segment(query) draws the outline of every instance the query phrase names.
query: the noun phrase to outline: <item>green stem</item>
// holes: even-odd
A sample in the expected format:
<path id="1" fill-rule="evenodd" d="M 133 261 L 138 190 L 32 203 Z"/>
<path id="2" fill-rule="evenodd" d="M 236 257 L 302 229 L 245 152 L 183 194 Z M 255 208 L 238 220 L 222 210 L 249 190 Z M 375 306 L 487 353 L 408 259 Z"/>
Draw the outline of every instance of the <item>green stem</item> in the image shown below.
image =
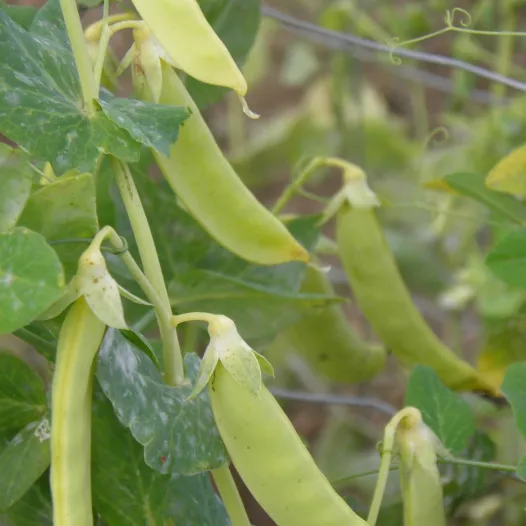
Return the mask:
<path id="1" fill-rule="evenodd" d="M 496 463 L 477 461 L 467 459 L 453 458 L 439 458 L 437 462 L 445 464 L 462 465 L 502 472 L 511 473 L 515 473 L 517 469 L 517 466 Z"/>
<path id="2" fill-rule="evenodd" d="M 506 31 L 498 42 L 498 51 L 494 66 L 496 71 L 504 76 L 508 75 L 511 67 L 513 55 L 515 33 L 512 32 L 516 25 L 516 21 L 514 8 L 510 0 L 501 0 L 499 5 L 502 15 L 504 18 L 504 24 Z M 493 86 L 493 91 L 496 96 L 501 97 L 505 95 L 506 87 L 496 83 Z"/>
<path id="3" fill-rule="evenodd" d="M 401 421 L 405 418 L 415 416 L 421 418 L 419 413 L 415 415 L 415 409 L 411 407 L 406 407 L 397 413 L 385 427 L 384 438 L 382 449 L 380 467 L 377 482 L 374 493 L 367 520 L 368 526 L 375 526 L 376 522 L 378 518 L 389 474 L 396 431 Z"/>
<path id="4" fill-rule="evenodd" d="M 114 158 L 113 165 L 117 184 L 129 218 L 137 244 L 146 277 L 160 298 L 163 306 L 163 312 L 171 312 L 170 300 L 164 280 L 160 263 L 152 234 L 136 187 L 128 167 Z M 171 317 L 158 314 L 163 351 L 165 374 L 165 381 L 170 385 L 176 386 L 185 384 L 184 370 L 182 356 L 176 330 L 169 321 Z"/>
<path id="5" fill-rule="evenodd" d="M 212 471 L 212 475 L 218 490 L 226 509 L 231 522 L 232 526 L 252 526 L 247 514 L 237 487 L 228 465 L 224 465 Z"/>
<path id="6" fill-rule="evenodd" d="M 284 190 L 281 196 L 279 197 L 272 210 L 273 214 L 277 215 L 281 212 L 288 202 L 296 193 L 300 192 L 302 187 L 317 169 L 323 166 L 339 168 L 343 170 L 348 170 L 351 165 L 341 159 L 333 157 L 316 157 L 310 161 L 307 165 L 292 182 Z"/>
<path id="7" fill-rule="evenodd" d="M 92 117 L 95 113 L 95 109 L 94 100 L 98 98 L 95 81 L 82 26 L 77 6 L 75 0 L 60 0 L 61 7 L 72 50 L 79 76 L 84 102 L 85 112 Z"/>
<path id="8" fill-rule="evenodd" d="M 343 488 L 351 482 L 357 479 L 367 476 L 374 475 L 379 473 L 379 469 L 371 470 L 354 474 L 337 480 L 331 481 L 331 485 L 336 489 Z M 398 466 L 389 466 L 388 472 L 399 470 Z"/>

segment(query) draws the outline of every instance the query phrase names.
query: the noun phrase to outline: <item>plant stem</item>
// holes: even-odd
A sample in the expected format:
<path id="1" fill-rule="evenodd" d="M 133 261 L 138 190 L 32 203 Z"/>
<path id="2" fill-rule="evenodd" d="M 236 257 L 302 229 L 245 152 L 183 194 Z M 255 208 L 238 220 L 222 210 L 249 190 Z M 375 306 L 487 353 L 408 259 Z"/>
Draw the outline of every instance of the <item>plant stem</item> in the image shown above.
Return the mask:
<path id="1" fill-rule="evenodd" d="M 509 473 L 515 473 L 517 469 L 517 466 L 496 463 L 477 461 L 467 459 L 453 458 L 439 458 L 438 461 L 440 463 L 458 465 L 462 465 L 484 469 Z"/>
<path id="2" fill-rule="evenodd" d="M 98 98 L 93 72 L 90 59 L 78 10 L 75 0 L 60 0 L 61 7 L 72 50 L 79 76 L 84 102 L 84 109 L 89 116 L 93 116 L 95 112 L 94 100 Z"/>
<path id="3" fill-rule="evenodd" d="M 216 469 L 212 470 L 212 475 L 218 490 L 226 509 L 231 522 L 232 526 L 252 526 L 247 514 L 237 487 L 228 465 L 224 465 Z"/>
<path id="4" fill-rule="evenodd" d="M 496 71 L 503 75 L 507 75 L 511 67 L 512 63 L 514 44 L 514 36 L 516 36 L 513 31 L 516 25 L 516 21 L 514 9 L 511 0 L 501 0 L 499 7 L 504 20 L 505 31 L 498 43 L 498 51 L 494 66 Z M 496 96 L 501 97 L 505 96 L 506 88 L 499 84 L 493 83 L 493 91 Z"/>
<path id="5" fill-rule="evenodd" d="M 315 158 L 307 165 L 305 169 L 301 171 L 297 177 L 286 187 L 272 209 L 273 214 L 277 215 L 281 212 L 288 202 L 301 187 L 311 175 L 321 164 L 320 160 L 319 158 Z"/>
<path id="6" fill-rule="evenodd" d="M 165 381 L 170 385 L 176 386 L 185 384 L 184 370 L 182 356 L 176 330 L 170 322 L 171 311 L 170 300 L 164 280 L 160 263 L 152 234 L 136 187 L 128 167 L 114 158 L 113 164 L 117 184 L 127 212 L 137 244 L 146 277 L 160 298 L 163 306 L 162 313 L 157 312 L 163 350 L 165 377 Z M 166 317 L 165 312 L 170 314 Z"/>

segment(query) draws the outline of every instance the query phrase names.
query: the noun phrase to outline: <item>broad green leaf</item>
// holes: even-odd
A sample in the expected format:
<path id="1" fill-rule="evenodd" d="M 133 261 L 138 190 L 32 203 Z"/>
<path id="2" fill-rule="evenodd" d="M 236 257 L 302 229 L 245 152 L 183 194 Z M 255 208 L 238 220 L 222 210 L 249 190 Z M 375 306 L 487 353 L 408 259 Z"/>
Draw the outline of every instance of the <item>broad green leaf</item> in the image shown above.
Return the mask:
<path id="1" fill-rule="evenodd" d="M 491 189 L 522 197 L 526 197 L 526 146 L 521 146 L 508 154 L 495 165 L 486 178 L 486 185 Z"/>
<path id="2" fill-rule="evenodd" d="M 49 487 L 49 474 L 44 474 L 36 483 L 32 485 L 24 495 L 12 506 L 4 513 L 0 513 L 0 523 L 4 526 L 53 526 L 51 498 Z"/>
<path id="3" fill-rule="evenodd" d="M 520 461 L 517 467 L 517 469 L 516 473 L 522 480 L 526 482 L 526 456 L 524 456 Z"/>
<path id="4" fill-rule="evenodd" d="M 70 240 L 78 238 L 92 238 L 98 230 L 95 188 L 93 177 L 87 173 L 78 175 L 64 176 L 59 178 L 51 184 L 42 187 L 31 195 L 19 221 L 20 224 L 40 233 L 51 243 Z M 89 247 L 87 241 L 53 245 L 63 264 L 68 279 L 76 273 L 79 256 Z"/>
<path id="5" fill-rule="evenodd" d="M 466 447 L 475 430 L 474 417 L 468 404 L 460 396 L 443 385 L 434 370 L 429 367 L 419 365 L 414 368 L 410 377 L 405 397 L 405 405 L 415 407 L 421 411 L 425 422 L 434 432 L 449 451 L 453 453 L 460 451 Z"/>
<path id="6" fill-rule="evenodd" d="M 0 10 L 0 113 L 0 131 L 37 158 L 50 162 L 58 175 L 74 167 L 82 172 L 93 172 L 100 156 L 107 152 L 126 161 L 138 161 L 140 146 L 129 134 L 114 123 L 100 110 L 90 118 L 82 110 L 83 102 L 77 71 L 65 32 L 58 0 L 49 0 L 46 6 L 40 10 L 33 21 L 30 33 L 9 18 L 4 10 Z"/>
<path id="7" fill-rule="evenodd" d="M 31 422 L 43 416 L 47 408 L 47 402 L 43 380 L 26 362 L 13 355 L 0 351 L 0 433 L 19 430 Z"/>
<path id="8" fill-rule="evenodd" d="M 486 264 L 493 273 L 508 284 L 523 288 L 526 288 L 526 273 L 524 272 L 526 261 L 526 229 L 521 228 L 508 234 L 498 242 L 496 244 L 489 253 L 486 260 Z"/>
<path id="9" fill-rule="evenodd" d="M 130 99 L 112 98 L 108 101 L 99 100 L 102 109 L 109 119 L 125 130 L 138 142 L 146 146 L 151 147 L 167 156 L 170 156 L 170 147 L 177 139 L 179 127 L 190 114 L 186 108 L 156 104 Z"/>
<path id="10" fill-rule="evenodd" d="M 514 197 L 496 192 L 486 187 L 484 177 L 475 173 L 457 173 L 447 175 L 443 179 L 448 185 L 461 194 L 471 198 L 486 206 L 491 211 L 518 224 L 526 224 L 526 206 L 516 199 Z"/>
<path id="11" fill-rule="evenodd" d="M 106 396 L 110 399 L 121 423 L 129 428 L 136 440 L 144 446 L 144 457 L 147 465 L 162 473 L 178 473 L 189 475 L 209 470 L 224 464 L 228 459 L 214 421 L 207 390 L 203 391 L 191 401 L 185 402 L 191 391 L 191 386 L 176 388 L 166 385 L 160 372 L 151 360 L 140 350 L 136 348 L 118 331 L 109 329 L 103 341 L 98 357 L 97 377 Z M 185 358 L 185 369 L 189 378 L 194 381 L 199 365 L 199 359 L 193 354 L 188 354 Z"/>
<path id="12" fill-rule="evenodd" d="M 260 0 L 199 0 L 199 4 L 208 21 L 221 39 L 238 65 L 243 64 L 255 40 L 259 28 L 260 18 Z M 186 83 L 187 87 L 198 106 L 203 107 L 220 99 L 228 90 L 202 83 L 188 76 Z"/>
<path id="13" fill-rule="evenodd" d="M 509 366 L 504 376 L 503 382 L 500 389 L 511 405 L 519 429 L 523 436 L 526 437 L 526 361 L 519 363 L 513 364 Z"/>
<path id="14" fill-rule="evenodd" d="M 49 246 L 41 235 L 24 228 L 18 227 L 8 233 L 0 234 L 0 334 L 12 332 L 26 325 L 56 301 L 62 294 L 65 286 L 62 266 L 55 251 Z"/>
<path id="15" fill-rule="evenodd" d="M 23 496 L 30 487 L 44 472 L 49 467 L 50 459 L 49 420 L 45 417 L 41 420 L 30 423 L 11 440 L 0 452 L 0 497 L 0 510 L 5 510 L 11 507 L 17 500 Z"/>
<path id="16" fill-rule="evenodd" d="M 7 231 L 15 225 L 23 209 L 30 194 L 32 181 L 34 173 L 29 163 L 22 152 L 13 150 L 7 146 L 0 143 L 0 184 L 2 190 L 0 194 L 0 232 Z"/>
<path id="17" fill-rule="evenodd" d="M 147 466 L 144 462 L 143 449 L 136 441 L 128 429 L 121 424 L 113 412 L 113 408 L 100 389 L 95 389 L 95 395 L 93 419 L 93 449 L 92 486 L 95 507 L 108 526 L 157 526 L 166 526 L 171 519 L 174 524 L 183 524 L 187 526 L 225 526 L 229 524 L 222 503 L 212 489 L 208 473 L 188 477 L 173 475 L 163 475 Z"/>

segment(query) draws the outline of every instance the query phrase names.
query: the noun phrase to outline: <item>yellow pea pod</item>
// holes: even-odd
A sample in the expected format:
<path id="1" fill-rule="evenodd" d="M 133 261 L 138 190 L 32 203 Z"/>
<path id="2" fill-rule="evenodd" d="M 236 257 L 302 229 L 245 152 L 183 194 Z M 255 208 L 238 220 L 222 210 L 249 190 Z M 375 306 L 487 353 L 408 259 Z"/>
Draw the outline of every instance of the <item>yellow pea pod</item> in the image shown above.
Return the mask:
<path id="1" fill-rule="evenodd" d="M 231 376 L 222 365 L 218 364 L 209 387 L 213 412 L 219 430 L 228 452 L 239 474 L 254 497 L 278 526 L 366 526 L 366 522 L 357 515 L 336 492 L 317 466 L 286 415 L 270 392 L 262 385 L 259 395 L 251 393 Z"/>
<path id="2" fill-rule="evenodd" d="M 135 7 L 142 18 L 148 25 L 175 65 L 194 78 L 205 83 L 231 88 L 242 97 L 247 93 L 247 82 L 226 47 L 210 25 L 204 15 L 197 0 L 132 0 Z"/>
<path id="3" fill-rule="evenodd" d="M 189 107 L 192 114 L 180 129 L 177 141 L 171 148 L 169 157 L 154 151 L 158 164 L 165 178 L 190 213 L 216 241 L 235 254 L 249 261 L 264 265 L 273 265 L 295 260 L 308 261 L 309 254 L 292 236 L 281 221 L 262 205 L 239 178 L 221 151 L 198 109 L 173 68 L 162 60 L 163 85 L 159 102 L 164 104 Z"/>
<path id="4" fill-rule="evenodd" d="M 93 363 L 104 334 L 105 326 L 92 312 L 83 297 L 75 301 L 65 319 L 59 336 L 56 363 L 52 384 L 51 466 L 51 487 L 53 506 L 53 526 L 93 526 L 93 519 L 91 495 L 91 411 L 93 372 Z"/>
<path id="5" fill-rule="evenodd" d="M 319 311 L 304 317 L 297 323 L 286 329 L 280 338 L 309 363 L 313 370 L 330 380 L 336 382 L 348 383 L 366 381 L 377 375 L 385 365 L 386 357 L 386 352 L 383 346 L 366 343 L 354 332 L 340 305 L 332 304 Z M 302 293 L 315 294 L 334 295 L 334 290 L 329 281 L 321 270 L 308 266 L 301 289 Z"/>
<path id="6" fill-rule="evenodd" d="M 414 304 L 401 276 L 374 212 L 371 208 L 354 206 L 344 203 L 337 212 L 337 241 L 343 266 L 351 285 L 358 304 L 375 331 L 387 347 L 391 351 L 406 365 L 421 364 L 430 366 L 435 370 L 445 385 L 457 390 L 481 391 L 493 396 L 498 396 L 498 389 L 487 381 L 472 367 L 441 342 L 428 325 Z"/>
<path id="7" fill-rule="evenodd" d="M 401 462 L 399 468 L 404 514 L 404 526 L 446 526 L 446 521 L 443 498 L 443 492 L 437 465 L 437 457 L 435 449 L 436 439 L 421 420 L 415 422 L 406 418 L 401 422 L 396 434 L 397 443 L 400 453 Z"/>

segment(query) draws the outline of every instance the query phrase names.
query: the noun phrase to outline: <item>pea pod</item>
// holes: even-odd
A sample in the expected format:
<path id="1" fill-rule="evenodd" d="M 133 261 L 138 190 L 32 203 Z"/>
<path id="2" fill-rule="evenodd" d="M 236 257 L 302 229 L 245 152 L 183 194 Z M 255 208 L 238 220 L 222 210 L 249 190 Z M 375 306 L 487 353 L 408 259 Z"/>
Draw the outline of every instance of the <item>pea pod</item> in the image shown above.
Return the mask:
<path id="1" fill-rule="evenodd" d="M 405 365 L 422 364 L 433 368 L 445 384 L 453 389 L 483 391 L 493 396 L 497 394 L 496 389 L 471 367 L 440 341 L 427 324 L 413 302 L 403 281 L 374 212 L 370 207 L 357 207 L 344 202 L 337 213 L 337 241 L 343 266 L 351 285 L 357 302 L 373 328 L 385 344 Z"/>
<path id="2" fill-rule="evenodd" d="M 254 497 L 278 526 L 365 526 L 366 522 L 357 515 L 335 491 L 316 465 L 304 444 L 296 433 L 290 421 L 270 392 L 262 385 L 259 396 L 251 393 L 232 377 L 222 365 L 218 364 L 209 388 L 215 420 L 228 452 L 239 474 Z"/>
<path id="3" fill-rule="evenodd" d="M 93 374 L 93 362 L 103 337 L 105 326 L 92 312 L 83 297 L 75 301 L 65 319 L 59 336 L 56 363 L 52 386 L 51 466 L 51 487 L 53 503 L 53 526 L 93 526 L 91 495 L 91 405 Z"/>
<path id="4" fill-rule="evenodd" d="M 169 157 L 154 151 L 158 164 L 165 178 L 192 216 L 221 244 L 232 252 L 249 261 L 264 265 L 274 265 L 294 260 L 307 261 L 309 257 L 305 249 L 293 238 L 284 225 L 261 204 L 239 178 L 221 151 L 198 109 L 174 70 L 167 64 L 162 62 L 163 83 L 160 102 L 171 105 L 188 106 L 193 113 L 180 129 L 178 140 L 171 148 Z"/>
<path id="5" fill-rule="evenodd" d="M 333 304 L 303 318 L 297 323 L 286 329 L 280 337 L 286 345 L 292 348 L 309 363 L 313 370 L 333 381 L 346 383 L 364 381 L 370 379 L 380 372 L 384 366 L 386 358 L 386 350 L 380 345 L 369 344 L 361 340 L 353 330 L 341 307 Z M 334 295 L 334 291 L 329 281 L 321 270 L 309 266 L 306 271 L 306 275 L 301 288 L 302 293 L 315 294 Z"/>
<path id="6" fill-rule="evenodd" d="M 202 82 L 232 88 L 242 97 L 247 93 L 247 84 L 245 79 L 225 45 L 217 35 L 206 19 L 197 0 L 132 0 L 135 7 L 143 19 L 148 25 L 175 65 L 191 76 Z"/>

